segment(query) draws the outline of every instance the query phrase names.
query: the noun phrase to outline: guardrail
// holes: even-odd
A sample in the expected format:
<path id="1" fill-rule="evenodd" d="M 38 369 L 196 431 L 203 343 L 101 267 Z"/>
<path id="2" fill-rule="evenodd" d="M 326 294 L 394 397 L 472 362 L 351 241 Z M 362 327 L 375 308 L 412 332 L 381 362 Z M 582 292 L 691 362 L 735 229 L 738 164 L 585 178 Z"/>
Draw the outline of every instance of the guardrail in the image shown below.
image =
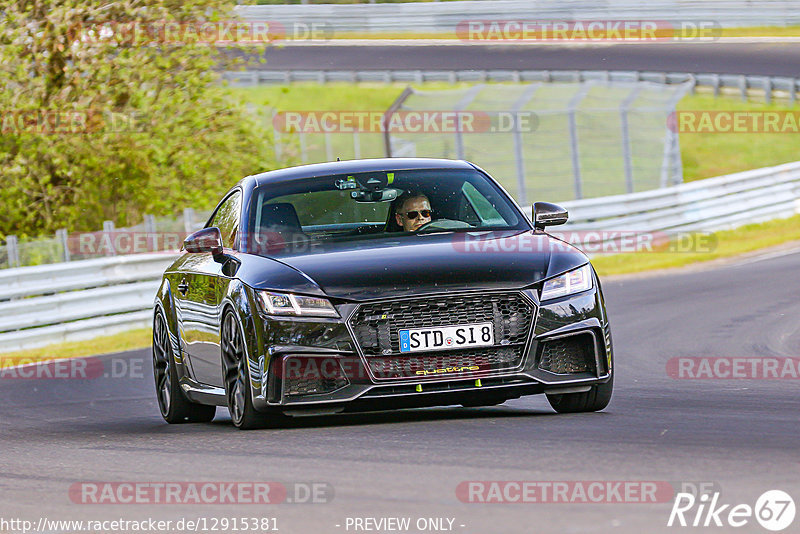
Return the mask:
<path id="1" fill-rule="evenodd" d="M 663 72 L 637 71 L 539 70 L 367 70 L 360 71 L 333 70 L 252 70 L 248 71 L 225 71 L 222 76 L 233 85 L 246 86 L 265 84 L 286 84 L 294 82 L 347 82 L 422 83 L 431 81 L 460 82 L 580 82 L 592 81 L 635 82 L 645 81 L 666 84 L 678 84 L 692 82 L 694 87 L 710 88 L 716 97 L 723 92 L 736 92 L 744 99 L 755 94 L 763 95 L 768 104 L 775 97 L 786 97 L 794 104 L 800 91 L 800 78 L 748 75 L 733 75 L 709 73 Z"/>
<path id="2" fill-rule="evenodd" d="M 800 24 L 800 2 L 796 0 L 773 1 L 768 0 L 656 0 L 645 2 L 634 0 L 609 0 L 602 2 L 586 2 L 555 0 L 476 0 L 460 2 L 413 2 L 396 4 L 285 5 L 238 6 L 237 10 L 240 16 L 248 20 L 275 21 L 289 28 L 296 24 L 306 29 L 321 24 L 337 33 L 355 32 L 360 33 L 402 32 L 423 33 L 454 33 L 459 23 L 470 20 L 582 21 L 603 20 L 611 21 L 628 20 L 651 21 L 710 22 L 726 27 L 747 26 L 783 26 Z"/>
<path id="3" fill-rule="evenodd" d="M 153 301 L 163 270 L 175 259 L 173 254 L 145 254 L 103 258 L 42 266 L 7 269 L 0 273 L 0 352 L 25 349 L 65 341 L 84 339 L 150 325 Z M 609 231 L 611 241 L 615 231 L 642 233 L 652 232 L 709 231 L 734 227 L 742 224 L 792 216 L 800 212 L 800 161 L 773 167 L 753 170 L 639 193 L 566 202 L 561 204 L 570 211 L 570 222 L 553 230 L 569 238 L 569 232 L 581 232 L 583 244 L 587 241 L 587 231 Z"/>
<path id="4" fill-rule="evenodd" d="M 570 212 L 569 223 L 563 228 L 568 231 L 593 231 L 604 230 L 646 232 L 716 231 L 746 224 L 787 217 L 800 213 L 800 161 L 772 167 L 752 170 L 678 185 L 666 188 L 630 194 L 572 201 L 560 203 Z"/>
<path id="5" fill-rule="evenodd" d="M 0 352 L 28 349 L 60 342 L 80 340 L 137 328 L 150 327 L 152 306 L 162 273 L 175 257 L 171 254 L 144 254 L 113 257 L 39 266 L 15 268 L 0 271 Z"/>

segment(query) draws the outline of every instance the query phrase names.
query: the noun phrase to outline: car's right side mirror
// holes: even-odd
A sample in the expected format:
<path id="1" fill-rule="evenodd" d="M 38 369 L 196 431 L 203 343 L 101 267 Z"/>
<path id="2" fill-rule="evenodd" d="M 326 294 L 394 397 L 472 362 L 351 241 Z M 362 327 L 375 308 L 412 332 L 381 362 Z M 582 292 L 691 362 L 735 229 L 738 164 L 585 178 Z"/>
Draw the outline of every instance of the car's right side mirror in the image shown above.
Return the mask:
<path id="1" fill-rule="evenodd" d="M 184 241 L 184 247 L 187 252 L 192 253 L 204 253 L 211 252 L 215 257 L 223 253 L 223 247 L 221 233 L 219 229 L 215 227 L 208 227 L 200 230 L 188 236 Z"/>
<path id="2" fill-rule="evenodd" d="M 561 225 L 567 222 L 568 218 L 568 211 L 564 208 L 555 204 L 544 202 L 535 202 L 533 206 L 533 211 L 534 227 L 538 229 L 542 229 L 547 226 Z"/>

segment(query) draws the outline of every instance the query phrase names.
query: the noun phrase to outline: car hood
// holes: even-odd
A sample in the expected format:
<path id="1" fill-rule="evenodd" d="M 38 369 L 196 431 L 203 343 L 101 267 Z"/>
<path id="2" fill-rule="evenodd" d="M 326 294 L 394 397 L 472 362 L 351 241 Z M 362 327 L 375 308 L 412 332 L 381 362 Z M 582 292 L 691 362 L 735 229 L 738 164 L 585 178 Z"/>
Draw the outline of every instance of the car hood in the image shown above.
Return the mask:
<path id="1" fill-rule="evenodd" d="M 587 262 L 586 255 L 541 231 L 517 231 L 498 232 L 444 233 L 325 243 L 314 249 L 314 253 L 277 254 L 269 258 L 271 276 L 264 276 L 264 271 L 251 265 L 240 276 L 249 272 L 247 283 L 256 289 L 274 289 L 326 295 L 335 298 L 358 301 L 394 296 L 419 295 L 451 291 L 484 289 L 491 290 L 524 288 Z M 293 273 L 284 270 L 276 277 L 277 262 L 291 269 Z"/>

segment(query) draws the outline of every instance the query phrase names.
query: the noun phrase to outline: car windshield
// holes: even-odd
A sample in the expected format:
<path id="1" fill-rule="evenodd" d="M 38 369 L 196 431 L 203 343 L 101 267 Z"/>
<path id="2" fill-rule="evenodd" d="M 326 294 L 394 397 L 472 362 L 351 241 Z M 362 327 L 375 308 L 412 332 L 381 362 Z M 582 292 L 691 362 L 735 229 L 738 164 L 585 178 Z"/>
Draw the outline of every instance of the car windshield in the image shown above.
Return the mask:
<path id="1" fill-rule="evenodd" d="M 255 190 L 249 210 L 250 226 L 254 242 L 247 248 L 256 253 L 270 253 L 276 244 L 374 239 L 387 237 L 410 238 L 417 234 L 441 232 L 459 232 L 518 229 L 529 229 L 529 225 L 503 192 L 488 178 L 478 170 L 455 169 L 420 169 L 323 176 L 260 186 Z"/>

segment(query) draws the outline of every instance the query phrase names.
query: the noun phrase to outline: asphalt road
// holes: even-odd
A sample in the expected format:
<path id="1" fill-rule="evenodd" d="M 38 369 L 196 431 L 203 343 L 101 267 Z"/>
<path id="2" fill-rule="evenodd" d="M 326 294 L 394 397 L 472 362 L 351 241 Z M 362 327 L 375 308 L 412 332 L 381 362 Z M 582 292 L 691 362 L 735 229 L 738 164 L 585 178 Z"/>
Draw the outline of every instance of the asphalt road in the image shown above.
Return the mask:
<path id="1" fill-rule="evenodd" d="M 285 70 L 363 70 L 406 69 L 457 70 L 468 69 L 638 70 L 766 75 L 800 77 L 800 46 L 796 43 L 713 43 L 633 43 L 586 45 L 416 45 L 412 46 L 390 45 L 299 45 L 269 48 L 263 55 L 265 63 L 252 62 L 250 69 Z"/>
<path id="2" fill-rule="evenodd" d="M 752 505 L 765 490 L 783 489 L 800 502 L 800 428 L 797 380 L 677 380 L 667 375 L 667 360 L 679 356 L 800 357 L 800 297 L 795 278 L 800 266 L 800 252 L 736 263 L 711 270 L 608 281 L 605 288 L 617 351 L 617 384 L 612 404 L 601 414 L 555 415 L 541 396 L 518 399 L 496 408 L 446 408 L 294 420 L 287 428 L 237 432 L 222 409 L 211 424 L 172 426 L 162 423 L 155 400 L 147 350 L 101 357 L 107 377 L 90 379 L 0 379 L 0 519 L 124 519 L 249 516 L 276 517 L 282 533 L 346 533 L 347 517 L 454 518 L 453 531 L 466 533 L 567 532 L 652 532 L 708 529 L 666 528 L 672 501 L 654 503 L 480 504 L 459 502 L 455 490 L 462 481 L 661 481 L 680 488 L 679 483 L 708 483 L 721 491 L 721 502 Z M 78 505 L 69 498 L 69 487 L 84 481 L 144 482 L 235 481 L 319 482 L 333 486 L 333 498 L 329 503 L 256 505 Z M 766 532 L 752 521 L 738 532 Z M 788 532 L 800 529 L 799 517 Z"/>

